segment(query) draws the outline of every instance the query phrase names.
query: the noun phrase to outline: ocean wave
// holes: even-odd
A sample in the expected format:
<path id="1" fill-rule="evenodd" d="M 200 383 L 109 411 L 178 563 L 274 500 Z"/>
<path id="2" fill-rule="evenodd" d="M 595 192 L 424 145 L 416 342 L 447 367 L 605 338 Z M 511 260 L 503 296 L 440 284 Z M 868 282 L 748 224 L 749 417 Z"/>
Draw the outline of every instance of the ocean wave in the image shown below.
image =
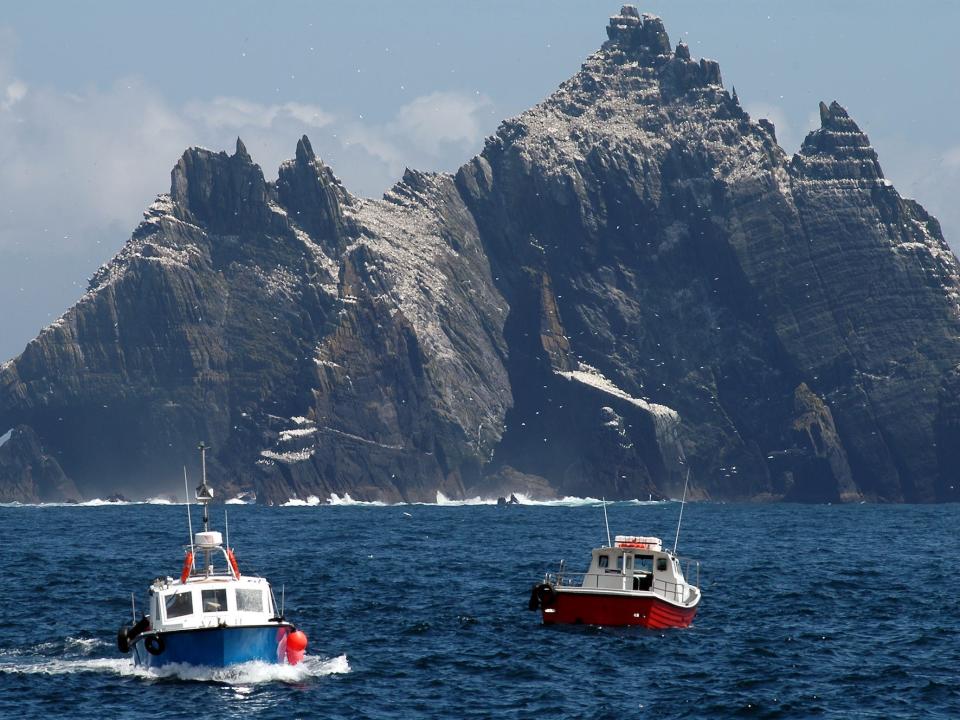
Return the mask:
<path id="1" fill-rule="evenodd" d="M 9 659 L 11 655 L 5 652 L 0 658 L 0 674 L 25 675 L 66 675 L 88 673 L 97 673 L 148 679 L 176 677 L 183 680 L 231 685 L 248 685 L 274 682 L 297 683 L 329 675 L 350 673 L 351 669 L 346 654 L 331 658 L 308 656 L 300 663 L 293 665 L 250 662 L 219 668 L 174 664 L 151 670 L 136 666 L 130 658 L 37 658 L 25 661 L 22 656 Z"/>

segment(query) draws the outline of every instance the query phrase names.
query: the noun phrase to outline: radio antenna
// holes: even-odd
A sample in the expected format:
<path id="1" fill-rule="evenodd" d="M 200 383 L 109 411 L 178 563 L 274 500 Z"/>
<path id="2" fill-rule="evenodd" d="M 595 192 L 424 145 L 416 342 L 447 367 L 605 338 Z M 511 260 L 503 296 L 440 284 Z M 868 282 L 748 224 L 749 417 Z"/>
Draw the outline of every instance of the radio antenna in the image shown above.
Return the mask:
<path id="1" fill-rule="evenodd" d="M 186 469 L 184 465 L 183 469 L 184 473 L 185 493 L 188 522 L 189 542 L 191 555 L 192 557 L 194 550 L 193 544 L 192 521 L 189 497 L 189 490 Z"/>
<path id="2" fill-rule="evenodd" d="M 607 547 L 612 547 L 609 525 L 608 520 L 605 497 L 602 498 L 602 502 L 606 531 L 608 543 Z"/>
<path id="3" fill-rule="evenodd" d="M 682 498 L 675 539 L 673 551 L 674 556 L 676 553 L 680 531 L 685 500 L 690 473 L 690 468 L 688 464 L 684 488 Z"/>

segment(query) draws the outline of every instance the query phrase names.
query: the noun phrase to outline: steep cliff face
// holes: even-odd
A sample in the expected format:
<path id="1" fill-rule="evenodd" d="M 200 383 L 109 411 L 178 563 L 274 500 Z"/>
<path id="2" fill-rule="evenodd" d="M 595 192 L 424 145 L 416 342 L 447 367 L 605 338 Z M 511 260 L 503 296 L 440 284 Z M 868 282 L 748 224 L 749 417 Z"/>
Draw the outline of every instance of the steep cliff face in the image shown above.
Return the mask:
<path id="1" fill-rule="evenodd" d="M 302 138 L 275 182 L 267 182 L 240 142 L 234 155 L 189 149 L 173 170 L 170 194 L 159 197 L 125 248 L 93 278 L 85 297 L 0 370 L 0 428 L 26 425 L 84 494 L 150 494 L 177 487 L 177 470 L 200 438 L 214 445 L 213 478 L 226 492 L 253 490 L 262 503 L 334 494 L 395 501 L 506 491 L 630 497 L 678 494 L 689 465 L 694 492 L 701 497 L 935 501 L 956 498 L 960 332 L 960 271 L 933 218 L 887 183 L 867 138 L 838 104 L 821 105 L 822 124 L 791 159 L 777 145 L 770 122 L 754 122 L 722 86 L 719 65 L 671 46 L 661 21 L 625 7 L 608 26 L 608 41 L 549 99 L 509 122 L 454 177 L 410 171 L 380 201 L 352 197 Z M 0 486 L 15 487 L 14 471 L 0 464 Z"/>

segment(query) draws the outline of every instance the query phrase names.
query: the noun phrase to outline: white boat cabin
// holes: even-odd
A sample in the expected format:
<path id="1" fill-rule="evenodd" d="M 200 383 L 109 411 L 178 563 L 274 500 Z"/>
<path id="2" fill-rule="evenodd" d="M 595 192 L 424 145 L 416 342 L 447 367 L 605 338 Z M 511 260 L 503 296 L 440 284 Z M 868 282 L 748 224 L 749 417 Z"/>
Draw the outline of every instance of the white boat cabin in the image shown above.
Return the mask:
<path id="1" fill-rule="evenodd" d="M 196 533 L 195 540 L 195 555 L 188 555 L 188 562 L 180 579 L 158 578 L 150 587 L 150 613 L 152 629 L 164 631 L 213 627 L 229 627 L 267 624 L 278 616 L 269 583 L 263 577 L 241 576 L 227 550 L 222 547 L 219 532 Z M 196 556 L 203 554 L 203 563 L 199 569 L 194 561 Z M 223 565 L 217 565 L 215 560 L 221 557 Z"/>
<path id="2" fill-rule="evenodd" d="M 599 590 L 637 592 L 652 592 L 675 602 L 687 604 L 699 590 L 688 583 L 684 576 L 679 558 L 662 548 L 661 539 L 654 537 L 630 536 L 617 535 L 613 547 L 602 547 L 593 550 L 590 568 L 583 578 L 581 587 L 586 590 Z"/>

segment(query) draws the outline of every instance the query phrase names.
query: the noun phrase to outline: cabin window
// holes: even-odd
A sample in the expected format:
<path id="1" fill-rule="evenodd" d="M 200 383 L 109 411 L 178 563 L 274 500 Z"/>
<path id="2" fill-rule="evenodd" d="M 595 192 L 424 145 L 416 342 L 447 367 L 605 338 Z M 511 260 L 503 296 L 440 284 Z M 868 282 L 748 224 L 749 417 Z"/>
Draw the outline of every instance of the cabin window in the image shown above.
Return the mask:
<path id="1" fill-rule="evenodd" d="M 653 556 L 649 555 L 634 555 L 634 574 L 643 574 L 652 573 L 653 569 Z"/>
<path id="2" fill-rule="evenodd" d="M 628 555 L 622 555 L 620 560 L 621 564 L 621 568 L 624 572 L 629 571 L 632 566 L 632 556 Z"/>
<path id="3" fill-rule="evenodd" d="M 666 572 L 668 564 L 666 558 L 661 557 L 657 559 L 657 571 L 662 572 Z"/>
<path id="4" fill-rule="evenodd" d="M 165 599 L 165 618 L 171 619 L 193 614 L 194 610 L 193 594 L 190 590 L 169 595 Z"/>
<path id="5" fill-rule="evenodd" d="M 238 611 L 253 612 L 264 612 L 264 593 L 259 589 L 237 589 L 236 594 Z"/>
<path id="6" fill-rule="evenodd" d="M 204 613 L 213 613 L 227 611 L 227 595 L 225 587 L 220 589 L 216 589 L 202 590 L 202 605 Z"/>
<path id="7" fill-rule="evenodd" d="M 607 568 L 609 564 L 609 557 L 606 555 L 598 555 L 598 567 L 603 568 Z"/>

